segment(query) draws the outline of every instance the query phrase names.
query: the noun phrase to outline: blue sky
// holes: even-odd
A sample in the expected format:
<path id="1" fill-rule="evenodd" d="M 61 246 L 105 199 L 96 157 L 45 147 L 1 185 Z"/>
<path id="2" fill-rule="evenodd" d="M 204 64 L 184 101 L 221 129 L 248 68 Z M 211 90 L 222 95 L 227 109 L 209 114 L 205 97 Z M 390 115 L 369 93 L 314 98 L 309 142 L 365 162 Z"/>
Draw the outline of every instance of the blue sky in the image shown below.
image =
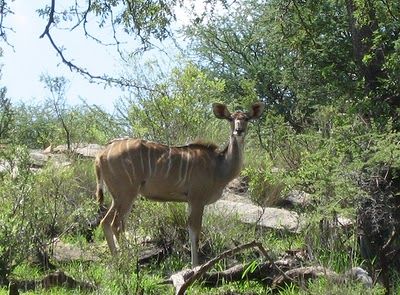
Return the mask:
<path id="1" fill-rule="evenodd" d="M 2 77 L 0 81 L 0 85 L 7 87 L 7 96 L 12 98 L 14 102 L 21 100 L 25 102 L 39 102 L 50 95 L 40 80 L 40 74 L 48 74 L 52 76 L 65 76 L 70 82 L 66 96 L 69 104 L 76 104 L 81 102 L 81 98 L 85 99 L 89 104 L 97 104 L 112 112 L 114 102 L 124 94 L 120 89 L 113 87 L 104 88 L 104 86 L 90 83 L 80 75 L 70 71 L 68 67 L 63 64 L 48 40 L 39 38 L 45 28 L 46 20 L 39 18 L 36 9 L 44 7 L 49 1 L 16 1 L 11 3 L 11 7 L 15 14 L 6 17 L 6 25 L 13 28 L 15 32 L 8 32 L 8 40 L 13 45 L 14 49 L 4 44 L 0 44 L 3 49 L 3 57 L 0 57 L 0 64 L 2 64 Z M 71 32 L 67 30 L 63 31 L 52 30 L 56 42 L 66 48 L 65 54 L 68 59 L 73 59 L 76 64 L 86 68 L 91 74 L 100 75 L 106 73 L 110 75 L 115 75 L 123 71 L 123 67 L 115 48 L 102 46 L 91 40 L 85 38 L 81 29 Z M 104 31 L 98 31 L 99 36 L 110 36 L 110 30 L 105 27 Z M 135 41 L 128 41 L 129 48 L 135 48 Z"/>

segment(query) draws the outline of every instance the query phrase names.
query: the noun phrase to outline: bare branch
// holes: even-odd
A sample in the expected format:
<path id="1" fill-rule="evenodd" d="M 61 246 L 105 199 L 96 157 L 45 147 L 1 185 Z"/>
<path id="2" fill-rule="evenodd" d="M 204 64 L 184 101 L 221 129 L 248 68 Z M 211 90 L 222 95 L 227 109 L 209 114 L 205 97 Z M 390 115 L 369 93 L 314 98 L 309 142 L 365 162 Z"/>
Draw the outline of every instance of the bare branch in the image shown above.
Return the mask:
<path id="1" fill-rule="evenodd" d="M 48 23 L 47 23 L 44 31 L 40 36 L 40 38 L 42 38 L 46 35 L 49 35 L 50 26 L 54 23 L 55 5 L 55 0 L 51 0 L 51 5 L 49 15 Z"/>
<path id="2" fill-rule="evenodd" d="M 70 59 L 67 58 L 64 53 L 64 49 L 55 42 L 51 33 L 51 28 L 55 23 L 55 17 L 56 11 L 55 4 L 55 0 L 51 0 L 51 5 L 50 7 L 48 21 L 44 30 L 40 37 L 41 38 L 47 37 L 50 42 L 52 46 L 60 57 L 63 63 L 69 67 L 70 71 L 74 71 L 82 75 L 91 81 L 95 81 L 108 84 L 109 85 L 115 85 L 120 87 L 133 88 L 140 90 L 145 90 L 154 93 L 154 92 L 158 93 L 157 88 L 149 88 L 149 87 L 137 84 L 135 81 L 121 77 L 122 78 L 117 78 L 109 76 L 105 74 L 101 75 L 97 75 L 90 72 L 86 69 L 76 64 Z M 85 36 L 89 37 L 103 45 L 117 45 L 118 51 L 122 58 L 122 53 L 119 47 L 120 42 L 118 40 L 116 36 L 116 30 L 114 26 L 115 21 L 112 15 L 111 22 L 113 26 L 115 44 L 106 44 L 97 38 L 93 36 L 88 32 L 86 27 L 87 21 L 87 16 L 90 11 L 90 7 L 91 3 L 89 0 L 88 6 L 83 14 L 82 18 L 79 18 L 77 23 L 72 27 L 72 31 L 83 22 Z M 112 12 L 111 7 L 107 6 L 111 14 Z M 75 14 L 79 15 L 79 11 L 75 10 Z M 142 38 L 142 42 L 145 42 L 146 40 Z"/>
<path id="3" fill-rule="evenodd" d="M 388 1 L 384 0 L 381 0 L 381 1 L 386 7 L 389 14 L 393 19 L 393 20 L 398 21 L 399 21 L 399 19 L 391 9 L 390 4 L 389 5 Z"/>
<path id="4" fill-rule="evenodd" d="M 202 276 L 210 269 L 219 261 L 223 259 L 233 255 L 244 250 L 252 248 L 258 248 L 264 255 L 266 252 L 261 243 L 254 241 L 240 245 L 232 249 L 227 250 L 216 257 L 199 266 L 192 269 L 187 269 L 175 274 L 173 274 L 167 282 L 172 281 L 176 289 L 176 295 L 183 295 L 188 288 L 197 280 Z"/>
<path id="5" fill-rule="evenodd" d="M 46 275 L 43 279 L 39 280 L 28 280 L 24 281 L 16 280 L 11 280 L 9 288 L 10 289 L 9 294 L 19 294 L 18 288 L 25 291 L 32 290 L 36 290 L 40 286 L 45 289 L 48 289 L 57 286 L 66 286 L 69 288 L 78 288 L 82 290 L 95 290 L 96 288 L 94 284 L 90 282 L 83 281 L 79 281 L 61 271 L 60 269 L 56 271 Z"/>
<path id="6" fill-rule="evenodd" d="M 0 38 L 2 38 L 4 42 L 8 45 L 14 50 L 14 46 L 8 42 L 6 31 L 9 30 L 7 31 L 16 32 L 10 27 L 8 27 L 4 25 L 5 16 L 7 16 L 7 14 L 13 14 L 13 10 L 12 12 L 7 4 L 6 0 L 0 0 Z"/>
<path id="7" fill-rule="evenodd" d="M 70 30 L 71 31 L 72 31 L 78 27 L 83 23 L 81 22 L 85 22 L 87 21 L 86 18 L 91 6 L 91 0 L 88 0 L 88 4 L 87 8 L 83 14 L 83 16 L 81 19 L 78 9 L 77 10 L 78 5 L 77 1 L 75 1 L 75 5 L 73 10 L 75 11 L 75 15 L 78 21 L 77 22 Z"/>
<path id="8" fill-rule="evenodd" d="M 115 26 L 114 15 L 113 11 L 112 10 L 109 6 L 110 5 L 106 4 L 107 7 L 110 11 L 110 19 L 111 25 L 113 32 L 113 39 L 115 40 L 117 48 L 117 51 L 124 62 L 128 62 L 127 61 L 123 55 L 123 54 L 120 48 L 120 41 L 117 39 Z"/>

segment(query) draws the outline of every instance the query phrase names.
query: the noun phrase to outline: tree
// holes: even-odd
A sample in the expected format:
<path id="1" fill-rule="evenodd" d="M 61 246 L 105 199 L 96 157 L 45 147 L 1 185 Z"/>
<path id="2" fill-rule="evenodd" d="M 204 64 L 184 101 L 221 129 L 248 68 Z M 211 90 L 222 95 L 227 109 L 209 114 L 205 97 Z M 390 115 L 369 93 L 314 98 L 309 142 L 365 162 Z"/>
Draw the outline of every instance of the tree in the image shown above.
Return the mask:
<path id="1" fill-rule="evenodd" d="M 68 108 L 66 104 L 66 90 L 68 81 L 63 77 L 55 77 L 53 78 L 47 75 L 41 75 L 41 81 L 44 82 L 46 88 L 49 89 L 51 95 L 48 99 L 48 103 L 53 110 L 56 117 L 59 122 L 60 123 L 65 134 L 65 141 L 67 145 L 67 149 L 71 151 L 71 124 L 73 117 L 67 115 Z"/>
<path id="2" fill-rule="evenodd" d="M 0 89 L 0 142 L 9 140 L 12 130 L 13 127 L 14 113 L 11 102 L 10 98 L 6 98 L 6 88 L 4 87 Z"/>
<path id="3" fill-rule="evenodd" d="M 221 80 L 211 79 L 204 73 L 192 64 L 188 64 L 182 68 L 175 68 L 172 72 L 170 76 L 163 77 L 153 85 L 157 91 L 137 91 L 134 95 L 134 99 L 128 97 L 121 101 L 120 105 L 118 106 L 119 116 L 129 129 L 129 133 L 136 137 L 145 138 L 149 140 L 159 141 L 168 144 L 184 144 L 199 139 L 214 139 L 215 124 L 219 124 L 214 120 L 210 120 L 211 113 L 210 109 L 211 103 L 219 100 L 223 94 L 225 83 Z M 152 82 L 147 80 L 148 84 Z"/>
<path id="4" fill-rule="evenodd" d="M 12 131 L 13 125 L 14 115 L 14 111 L 11 103 L 11 99 L 6 96 L 7 91 L 6 87 L 0 87 L 0 143 L 3 141 L 10 140 L 10 136 Z M 0 6 L 0 12 L 6 8 Z M 0 58 L 2 55 L 2 51 L 0 47 Z M 3 33 L 0 29 L 0 38 Z M 0 25 L 2 20 L 2 16 L 0 16 Z M 1 66 L 0 64 L 0 79 L 1 77 Z"/>
<path id="5" fill-rule="evenodd" d="M 57 118 L 55 118 L 47 106 L 40 104 L 34 105 L 20 104 L 15 107 L 15 119 L 14 142 L 30 148 L 39 148 L 43 149 L 49 146 L 53 142 L 58 140 L 58 125 Z"/>
<path id="6" fill-rule="evenodd" d="M 184 0 L 147 0 L 143 1 L 133 0 L 106 0 L 66 1 L 49 0 L 47 5 L 38 9 L 38 15 L 47 21 L 40 38 L 46 38 L 59 56 L 61 60 L 70 70 L 78 73 L 92 81 L 101 82 L 108 84 L 116 84 L 123 87 L 136 88 L 140 87 L 135 80 L 130 80 L 123 77 L 112 77 L 106 74 L 96 74 L 86 69 L 84 65 L 77 64 L 72 57 L 68 56 L 68 50 L 55 36 L 55 30 L 82 31 L 85 37 L 96 42 L 102 46 L 114 46 L 124 60 L 128 56 L 142 53 L 156 47 L 156 43 L 172 37 L 174 30 L 173 25 L 176 20 L 176 8 L 183 5 Z M 10 0 L 0 0 L 0 38 L 7 43 L 7 34 L 13 29 L 7 27 L 6 22 L 7 16 L 13 13 Z M 140 43 L 134 48 L 128 48 L 124 47 L 127 43 L 132 45 L 132 38 Z M 103 39 L 99 35 L 111 37 Z M 208 6 L 211 1 L 204 1 Z M 218 0 L 212 0 L 212 4 Z"/>
<path id="7" fill-rule="evenodd" d="M 0 3 L 0 37 L 5 43 L 9 44 L 7 38 L 7 31 L 12 31 L 12 28 L 8 27 L 5 23 L 5 19 L 8 15 L 12 13 L 12 12 L 8 4 L 8 1 L 5 0 L 1 0 Z"/>
<path id="8" fill-rule="evenodd" d="M 194 41 L 191 46 L 196 51 L 200 66 L 216 77 L 225 79 L 228 92 L 239 98 L 244 90 L 242 80 L 254 83 L 258 95 L 269 104 L 261 135 L 268 153 L 259 157 L 264 160 L 264 166 L 255 164 L 246 170 L 250 180 L 250 189 L 265 198 L 260 192 L 273 185 L 300 189 L 311 194 L 313 200 L 308 212 L 309 231 L 305 242 L 317 259 L 324 261 L 325 249 L 338 253 L 348 253 L 344 241 L 349 239 L 348 233 L 337 233 L 338 215 L 349 215 L 358 221 L 358 228 L 353 237 L 359 237 L 361 258 L 368 260 L 371 265 L 371 271 L 380 273 L 379 277 L 389 292 L 392 277 L 398 276 L 399 232 L 398 219 L 400 206 L 397 197 L 400 191 L 398 151 L 400 122 L 399 118 L 400 86 L 399 24 L 400 6 L 398 1 L 351 0 L 327 1 L 238 1 L 223 13 L 192 24 L 186 32 Z M 279 173 L 271 173 L 271 167 L 279 167 Z"/>
<path id="9" fill-rule="evenodd" d="M 367 118 L 372 117 L 378 119 L 389 110 L 394 117 L 400 100 L 399 69 L 399 23 L 400 5 L 394 1 L 374 1 L 370 0 L 350 1 L 272 1 L 266 2 L 254 0 L 237 2 L 223 13 L 201 22 L 193 23 L 186 32 L 194 40 L 192 46 L 201 61 L 201 65 L 216 75 L 227 80 L 228 91 L 240 96 L 241 91 L 240 80 L 252 80 L 256 86 L 258 95 L 279 113 L 284 115 L 294 128 L 300 131 L 320 105 L 334 104 L 341 108 L 348 109 L 352 104 Z"/>

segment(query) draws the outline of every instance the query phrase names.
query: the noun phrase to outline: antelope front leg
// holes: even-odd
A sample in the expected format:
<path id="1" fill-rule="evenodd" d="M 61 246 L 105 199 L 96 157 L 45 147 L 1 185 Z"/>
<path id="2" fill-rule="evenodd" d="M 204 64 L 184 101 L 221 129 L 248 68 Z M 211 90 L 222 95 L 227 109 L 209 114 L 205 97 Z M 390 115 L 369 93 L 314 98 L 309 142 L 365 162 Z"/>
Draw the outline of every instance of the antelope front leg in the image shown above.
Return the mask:
<path id="1" fill-rule="evenodd" d="M 188 206 L 189 215 L 188 220 L 188 226 L 189 234 L 191 245 L 191 257 L 192 267 L 199 265 L 198 252 L 199 235 L 200 235 L 202 224 L 202 220 L 204 208 L 204 205 L 189 203 Z"/>

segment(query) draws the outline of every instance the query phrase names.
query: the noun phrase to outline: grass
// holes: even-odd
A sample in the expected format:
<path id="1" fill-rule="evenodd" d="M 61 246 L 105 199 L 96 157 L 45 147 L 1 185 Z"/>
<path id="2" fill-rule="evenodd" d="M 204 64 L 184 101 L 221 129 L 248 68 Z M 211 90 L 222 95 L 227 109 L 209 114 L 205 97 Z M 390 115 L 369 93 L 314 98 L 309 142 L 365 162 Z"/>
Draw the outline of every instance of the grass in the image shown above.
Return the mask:
<path id="1" fill-rule="evenodd" d="M 24 294 L 170 294 L 174 292 L 172 286 L 160 284 L 163 280 L 179 270 L 190 267 L 190 250 L 189 239 L 186 228 L 186 206 L 182 204 L 168 204 L 156 203 L 140 199 L 130 217 L 128 229 L 134 238 L 123 244 L 123 250 L 117 259 L 111 257 L 106 248 L 103 234 L 101 229 L 96 229 L 94 234 L 95 254 L 100 258 L 95 261 L 89 261 L 78 260 L 67 262 L 57 263 L 59 268 L 77 280 L 93 283 L 96 287 L 96 291 L 89 291 L 57 287 L 46 290 L 39 288 Z M 262 243 L 273 259 L 278 259 L 288 249 L 305 249 L 306 234 L 297 234 L 284 231 L 274 231 L 240 223 L 236 217 L 222 217 L 207 211 L 203 222 L 204 226 L 201 238 L 201 255 L 205 261 L 214 257 L 223 251 L 249 241 L 256 240 Z M 308 284 L 306 288 L 289 285 L 279 290 L 278 294 L 382 294 L 379 286 L 366 292 L 364 288 L 356 284 L 339 285 L 323 280 L 317 280 Z M 248 281 L 244 280 L 240 282 L 225 283 L 218 287 L 208 287 L 199 283 L 194 284 L 186 294 L 272 294 L 272 290 L 268 287 L 259 282 Z M 160 262 L 138 267 L 137 258 L 141 250 L 140 241 L 148 239 L 162 243 L 172 243 L 173 252 Z M 337 251 L 319 250 L 314 262 L 341 272 L 361 263 L 344 251 Z M 214 266 L 213 271 L 221 271 L 237 263 L 251 263 L 259 259 L 259 255 L 250 249 L 233 257 L 221 261 Z M 27 261 L 14 270 L 13 277 L 19 279 L 40 279 L 47 274 Z M 63 242 L 71 244 L 86 250 L 92 248 L 81 235 L 70 233 L 62 236 Z M 3 288 L 0 293 L 7 292 Z"/>
<path id="2" fill-rule="evenodd" d="M 62 288 L 52 288 L 48 290 L 38 289 L 23 294 L 139 294 L 173 294 L 173 287 L 169 285 L 159 285 L 163 280 L 174 271 L 178 270 L 188 265 L 182 260 L 188 260 L 174 253 L 159 265 L 151 265 L 143 267 L 138 271 L 134 262 L 134 256 L 129 262 L 125 259 L 117 262 L 113 262 L 107 259 L 94 263 L 86 263 L 77 261 L 62 265 L 61 267 L 64 271 L 78 280 L 94 282 L 98 289 L 93 292 L 85 292 L 81 290 Z M 384 294 L 383 289 L 378 286 L 370 290 L 366 290 L 363 286 L 354 284 L 342 285 L 337 285 L 325 280 L 318 280 L 308 284 L 306 289 L 301 289 L 296 286 L 290 285 L 280 290 L 278 294 L 372 294 Z M 192 286 L 187 294 L 272 294 L 272 291 L 258 282 L 244 281 L 239 282 L 227 283 L 217 288 L 206 287 L 201 284 L 196 284 Z M 27 265 L 19 267 L 16 271 L 16 275 L 20 278 L 40 278 L 42 274 L 39 270 Z M 226 266 L 221 263 L 213 269 L 220 270 Z"/>
<path id="3" fill-rule="evenodd" d="M 123 244 L 123 250 L 117 259 L 111 258 L 106 247 L 103 233 L 101 229 L 96 229 L 94 233 L 95 254 L 100 258 L 95 261 L 89 261 L 78 260 L 67 262 L 57 263 L 59 268 L 77 280 L 93 283 L 96 287 L 95 292 L 57 287 L 47 290 L 39 289 L 24 294 L 173 294 L 173 286 L 160 284 L 163 280 L 179 270 L 190 267 L 190 250 L 189 239 L 186 227 L 187 219 L 187 210 L 185 204 L 157 203 L 140 199 L 136 203 L 128 224 L 128 230 L 133 238 Z M 217 215 L 207 211 L 203 221 L 203 230 L 200 243 L 201 256 L 205 260 L 212 258 L 224 251 L 246 242 L 256 240 L 262 243 L 273 259 L 278 259 L 287 249 L 305 249 L 306 234 L 313 235 L 313 231 L 302 234 L 296 234 L 284 231 L 274 231 L 240 223 L 237 218 Z M 279 290 L 279 294 L 382 294 L 379 286 L 367 291 L 357 284 L 339 285 L 322 280 L 318 280 L 308 284 L 306 288 L 299 288 L 293 284 Z M 240 282 L 226 283 L 219 287 L 211 288 L 198 283 L 191 287 L 187 294 L 270 294 L 272 290 L 261 283 L 244 280 Z M 317 243 L 313 244 L 317 249 L 313 263 L 323 265 L 335 271 L 342 272 L 353 266 L 362 264 L 356 259 L 357 255 L 350 255 L 344 250 L 329 251 Z M 137 258 L 141 250 L 140 243 L 144 240 L 151 240 L 163 244 L 171 244 L 173 252 L 160 262 L 138 267 Z M 219 262 L 214 267 L 214 271 L 223 270 L 236 263 L 250 263 L 259 259 L 259 255 L 253 251 L 248 250 L 233 257 Z M 40 279 L 47 274 L 27 261 L 14 270 L 13 277 L 17 279 Z M 87 243 L 83 236 L 78 232 L 68 233 L 61 237 L 64 242 L 86 249 L 91 249 L 92 245 Z M 84 206 L 90 203 L 80 204 L 83 214 L 90 215 Z M 7 289 L 3 288 L 0 293 L 7 293 Z M 313 239 L 318 241 L 318 236 L 314 234 Z M 355 245 L 349 244 L 350 249 Z M 68 216 L 64 219 L 69 220 Z"/>
<path id="4" fill-rule="evenodd" d="M 183 227 L 182 216 L 185 208 L 178 205 L 178 208 L 170 208 L 162 213 L 168 215 L 175 214 L 179 216 L 166 218 L 173 224 L 163 225 L 164 229 L 173 232 L 164 232 L 166 238 L 181 238 L 174 243 L 180 247 L 174 247 L 175 251 L 158 264 L 155 263 L 138 268 L 136 258 L 139 251 L 138 247 L 127 247 L 118 259 L 113 259 L 106 253 L 100 256 L 100 260 L 95 262 L 74 261 L 65 263 L 59 265 L 66 273 L 78 280 L 93 282 L 98 288 L 92 292 L 63 288 L 53 288 L 48 290 L 38 289 L 24 294 L 159 294 L 173 294 L 173 288 L 169 285 L 159 285 L 162 281 L 173 273 L 189 266 L 190 262 L 190 254 L 188 250 L 188 237 L 173 226 Z M 271 256 L 276 258 L 286 250 L 304 248 L 304 236 L 285 232 L 275 232 L 240 223 L 234 218 L 221 218 L 217 215 L 207 214 L 204 220 L 204 229 L 201 242 L 204 257 L 210 258 L 227 249 L 239 243 L 256 239 L 260 241 L 269 251 Z M 292 285 L 279 290 L 278 294 L 382 294 L 379 286 L 366 292 L 362 286 L 356 285 L 336 285 L 325 280 L 318 280 L 310 283 L 305 290 Z M 271 289 L 258 282 L 244 280 L 240 282 L 228 283 L 216 288 L 207 287 L 200 284 L 194 284 L 186 294 L 272 294 Z M 14 274 L 16 278 L 32 278 L 39 279 L 44 273 L 28 263 L 16 267 Z M 145 208 L 150 212 L 140 213 L 141 223 L 132 225 L 140 233 L 144 232 L 146 227 L 153 222 L 150 218 L 159 207 L 152 207 L 147 203 L 138 205 L 140 209 Z M 349 257 L 343 254 L 330 253 L 336 260 L 329 259 L 322 255 L 322 261 L 327 262 L 332 269 L 345 269 L 350 267 L 354 261 L 349 261 Z M 236 256 L 235 260 L 244 263 L 249 263 L 257 258 L 251 250 Z M 65 237 L 65 241 L 84 247 L 88 246 L 81 236 L 75 236 L 70 235 Z M 226 268 L 232 260 L 219 262 L 214 268 L 215 272 Z M 95 231 L 95 243 L 105 243 L 101 232 Z M 153 227 L 151 231 L 159 239 L 160 229 Z M 158 216 L 161 220 L 164 216 Z"/>

